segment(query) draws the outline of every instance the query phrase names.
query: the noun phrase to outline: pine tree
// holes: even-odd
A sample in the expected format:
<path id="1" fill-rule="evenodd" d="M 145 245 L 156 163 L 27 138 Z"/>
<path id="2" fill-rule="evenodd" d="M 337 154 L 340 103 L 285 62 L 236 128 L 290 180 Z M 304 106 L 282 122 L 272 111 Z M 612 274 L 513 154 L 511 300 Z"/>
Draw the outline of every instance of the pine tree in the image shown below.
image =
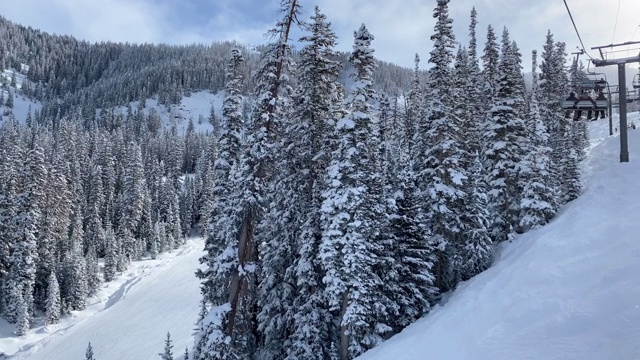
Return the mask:
<path id="1" fill-rule="evenodd" d="M 6 219 L 15 223 L 15 232 L 9 235 L 9 241 L 13 241 L 13 251 L 8 259 L 8 273 L 3 281 L 3 293 L 8 297 L 4 301 L 4 312 L 10 322 L 18 322 L 18 335 L 24 335 L 29 328 L 31 313 L 34 308 L 34 299 L 33 295 L 35 284 L 37 257 L 36 226 L 40 220 L 44 185 L 46 174 L 42 149 L 39 145 L 35 144 L 34 148 L 28 152 L 27 156 L 23 157 L 22 173 L 19 179 L 22 186 L 22 190 L 15 199 L 15 211 L 13 219 Z"/>
<path id="2" fill-rule="evenodd" d="M 566 95 L 566 78 L 564 74 L 564 61 L 563 57 L 553 40 L 553 36 L 550 31 L 547 34 L 541 58 L 539 83 L 540 95 L 539 101 L 540 113 L 544 125 L 549 135 L 548 145 L 551 149 L 549 170 L 550 176 L 547 186 L 552 190 L 554 194 L 552 206 L 554 213 L 564 201 L 561 197 L 561 162 L 564 157 L 561 149 L 567 147 L 557 146 L 562 144 L 558 125 L 565 122 L 561 102 Z"/>
<path id="3" fill-rule="evenodd" d="M 30 328 L 31 320 L 28 309 L 28 304 L 22 300 L 22 294 L 20 294 L 20 288 L 16 289 L 17 295 L 16 299 L 20 301 L 17 303 L 16 318 L 16 332 L 15 332 L 17 336 L 25 336 Z"/>
<path id="4" fill-rule="evenodd" d="M 92 296 L 96 294 L 99 288 L 101 281 L 99 274 L 100 270 L 100 265 L 99 267 L 96 251 L 94 246 L 90 246 L 87 252 L 85 257 L 87 286 L 87 296 Z"/>
<path id="5" fill-rule="evenodd" d="M 112 228 L 111 228 L 110 223 L 107 227 L 105 234 L 105 251 L 104 280 L 107 282 L 112 281 L 115 277 L 117 270 L 117 263 L 118 259 L 119 249 L 118 243 Z"/>
<path id="6" fill-rule="evenodd" d="M 164 352 L 159 354 L 162 360 L 173 360 L 173 356 L 172 351 L 173 345 L 170 337 L 170 333 L 167 333 L 167 337 L 165 341 L 165 343 Z"/>
<path id="7" fill-rule="evenodd" d="M 387 313 L 385 294 L 377 292 L 382 288 L 382 281 L 375 270 L 380 261 L 376 256 L 380 249 L 377 230 L 381 223 L 380 197 L 377 192 L 382 190 L 376 175 L 378 165 L 379 141 L 371 104 L 375 94 L 371 77 L 374 68 L 373 51 L 370 47 L 373 37 L 363 24 L 354 34 L 355 39 L 350 60 L 356 71 L 354 88 L 347 101 L 350 113 L 336 123 L 337 146 L 328 169 L 328 190 L 324 193 L 323 218 L 325 228 L 320 248 L 321 265 L 326 274 L 323 279 L 326 289 L 329 308 L 341 324 L 339 346 L 340 357 L 346 359 L 355 357 L 378 344 L 385 333 L 391 330 L 382 315 Z"/>
<path id="8" fill-rule="evenodd" d="M 521 175 L 523 183 L 522 197 L 520 201 L 521 212 L 519 226 L 524 231 L 542 226 L 548 222 L 554 215 L 554 191 L 548 188 L 551 181 L 550 164 L 550 157 L 551 149 L 548 145 L 549 136 L 541 116 L 538 103 L 539 91 L 537 72 L 537 53 L 534 49 L 532 53 L 532 86 L 531 97 L 529 106 L 528 123 L 529 135 L 531 148 L 527 153 Z"/>
<path id="9" fill-rule="evenodd" d="M 276 176 L 274 183 L 273 207 L 269 208 L 263 221 L 265 233 L 272 234 L 263 251 L 262 278 L 259 289 L 261 311 L 258 315 L 259 327 L 264 333 L 264 346 L 260 356 L 266 359 L 278 359 L 286 355 L 285 359 L 327 359 L 331 341 L 328 331 L 328 311 L 322 300 L 321 274 L 317 265 L 318 245 L 321 234 L 320 221 L 320 197 L 323 172 L 326 166 L 328 153 L 326 136 L 332 103 L 331 95 L 337 87 L 338 65 L 334 58 L 335 35 L 325 17 L 316 6 L 312 21 L 306 26 L 311 33 L 300 40 L 309 44 L 300 51 L 300 61 L 298 65 L 298 84 L 293 93 L 292 109 L 283 122 L 287 136 L 282 139 L 280 157 L 281 171 Z"/>
<path id="10" fill-rule="evenodd" d="M 404 153 L 409 156 L 414 154 L 415 148 L 416 126 L 420 118 L 424 117 L 423 108 L 424 101 L 423 96 L 423 91 L 421 83 L 419 67 L 420 57 L 415 53 L 414 62 L 414 75 L 409 92 L 403 127 L 404 132 L 401 134 L 402 140 L 402 146 Z"/>
<path id="11" fill-rule="evenodd" d="M 219 136 L 220 132 L 220 121 L 219 121 L 214 108 L 213 104 L 212 104 L 210 109 L 210 113 L 208 119 L 209 124 L 213 127 L 213 131 L 212 132 L 213 136 Z"/>
<path id="12" fill-rule="evenodd" d="M 60 290 L 59 286 L 55 272 L 51 271 L 49 278 L 49 283 L 47 291 L 47 298 L 45 306 L 46 313 L 45 324 L 55 324 L 59 321 L 61 313 L 61 305 Z"/>
<path id="13" fill-rule="evenodd" d="M 88 294 L 88 290 L 86 266 L 85 258 L 82 256 L 82 252 L 79 244 L 74 244 L 72 250 L 66 254 L 66 257 L 63 264 L 64 268 L 64 275 L 62 285 L 62 297 L 65 305 L 67 306 L 68 310 L 83 310 L 86 305 L 86 301 Z"/>
<path id="14" fill-rule="evenodd" d="M 472 131 L 468 132 L 459 130 L 458 135 L 462 151 L 458 151 L 458 160 L 467 171 L 467 178 L 463 185 L 460 189 L 465 193 L 463 202 L 457 210 L 461 224 L 458 235 L 446 250 L 445 284 L 449 287 L 454 287 L 458 282 L 466 280 L 483 271 L 490 265 L 493 253 L 492 242 L 487 230 L 489 225 L 486 196 L 486 184 L 483 178 L 484 172 L 479 154 L 481 141 L 478 135 L 482 122 L 476 121 L 477 127 L 472 127 Z M 474 80 L 473 67 L 469 62 L 470 58 L 463 47 L 458 52 L 453 72 L 454 84 L 454 114 L 465 123 L 472 123 L 481 111 L 474 99 L 465 96 Z"/>
<path id="15" fill-rule="evenodd" d="M 493 99 L 498 89 L 499 73 L 498 74 L 499 60 L 499 52 L 495 34 L 492 26 L 488 24 L 487 31 L 487 37 L 482 58 L 482 75 L 483 85 L 482 89 L 487 99 L 487 108 L 484 110 L 488 110 L 491 106 Z"/>
<path id="16" fill-rule="evenodd" d="M 10 122 L 3 130 L 6 135 L 5 141 L 0 143 L 0 191 L 0 283 L 2 296 L 0 296 L 0 310 L 7 319 L 11 322 L 15 322 L 17 299 L 15 297 L 18 286 L 15 279 L 7 278 L 8 274 L 17 268 L 13 265 L 15 261 L 13 257 L 15 253 L 14 249 L 15 239 L 17 232 L 16 224 L 14 220 L 16 216 L 16 206 L 19 187 L 19 176 L 18 171 L 19 165 L 19 161 L 21 157 L 20 148 L 15 142 L 14 130 Z"/>
<path id="17" fill-rule="evenodd" d="M 386 250 L 395 257 L 395 266 L 388 270 L 384 276 L 383 280 L 397 308 L 392 318 L 391 327 L 397 332 L 414 322 L 422 316 L 430 311 L 430 301 L 437 295 L 438 289 L 434 287 L 435 279 L 432 273 L 432 269 L 436 260 L 433 250 L 430 245 L 425 239 L 425 232 L 418 216 L 421 210 L 415 197 L 415 182 L 411 177 L 410 164 L 405 164 L 405 169 L 396 177 L 397 191 L 394 195 L 389 217 L 390 239 L 392 239 L 392 246 Z"/>
<path id="18" fill-rule="evenodd" d="M 429 61 L 433 66 L 427 87 L 426 110 L 427 119 L 423 120 L 420 125 L 423 136 L 420 143 L 421 155 L 417 163 L 416 183 L 420 184 L 419 192 L 424 196 L 418 200 L 423 204 L 425 217 L 431 230 L 431 241 L 436 250 L 437 261 L 434 268 L 435 285 L 443 291 L 448 290 L 453 284 L 448 274 L 450 266 L 446 254 L 448 245 L 453 250 L 455 243 L 460 241 L 462 225 L 460 217 L 465 197 L 465 184 L 468 178 L 465 168 L 467 155 L 464 144 L 461 140 L 460 119 L 458 114 L 454 113 L 454 85 L 452 81 L 453 48 L 455 40 L 452 30 L 452 22 L 448 14 L 448 0 L 439 0 L 434 11 L 434 18 L 436 18 L 435 33 L 431 38 L 435 42 Z M 460 58 L 466 67 L 466 55 Z"/>
<path id="19" fill-rule="evenodd" d="M 85 360 L 95 360 L 93 351 L 90 341 L 89 343 L 86 350 L 85 356 Z"/>
<path id="20" fill-rule="evenodd" d="M 96 249 L 104 249 L 104 230 L 102 226 L 101 211 L 104 205 L 104 192 L 102 184 L 102 170 L 100 166 L 94 166 L 91 171 L 91 183 L 88 192 L 88 198 L 87 202 L 88 206 L 88 215 L 85 220 L 86 224 L 86 228 L 83 248 L 86 252 L 91 245 Z"/>
<path id="21" fill-rule="evenodd" d="M 484 153 L 487 163 L 487 181 L 489 192 L 489 205 L 493 222 L 491 230 L 492 239 L 497 242 L 506 240 L 513 227 L 517 224 L 519 217 L 519 206 L 520 190 L 518 180 L 521 162 L 524 156 L 524 145 L 527 141 L 526 128 L 523 118 L 524 106 L 524 91 L 520 64 L 521 60 L 516 46 L 508 42 L 508 34 L 505 29 L 503 36 L 503 51 L 499 67 L 500 80 L 491 113 L 491 118 L 484 135 L 487 140 L 487 148 Z"/>
<path id="22" fill-rule="evenodd" d="M 208 267 L 203 271 L 198 271 L 197 275 L 202 281 L 201 290 L 203 298 L 203 309 L 208 309 L 208 313 L 199 320 L 193 355 L 194 359 L 235 359 L 241 357 L 233 351 L 228 351 L 230 346 L 238 346 L 231 343 L 233 321 L 228 324 L 230 291 L 226 286 L 230 268 L 224 265 L 233 260 L 228 258 L 233 255 L 223 251 L 227 243 L 231 243 L 238 233 L 235 227 L 238 215 L 235 211 L 233 180 L 230 176 L 232 169 L 236 169 L 240 154 L 242 134 L 244 130 L 239 106 L 241 102 L 240 90 L 242 82 L 240 66 L 244 60 L 239 49 L 233 49 L 227 68 L 225 85 L 226 95 L 223 105 L 223 119 L 218 140 L 219 154 L 214 163 L 214 200 L 208 220 L 210 225 L 205 244 L 206 254 L 199 260 Z"/>
<path id="23" fill-rule="evenodd" d="M 130 142 L 126 149 L 126 157 L 123 176 L 122 202 L 124 206 L 122 208 L 122 221 L 119 227 L 119 234 L 122 234 L 123 244 L 122 250 L 124 255 L 129 261 L 139 258 L 140 254 L 137 251 L 138 248 L 136 242 L 139 235 L 138 231 L 144 204 L 144 190 L 145 185 L 144 170 L 142 160 L 141 149 L 137 143 Z"/>
<path id="24" fill-rule="evenodd" d="M 479 65 L 479 60 L 477 54 L 477 38 L 476 34 L 477 20 L 477 11 L 473 6 L 470 17 L 469 35 L 468 58 L 468 68 L 469 80 L 466 82 L 464 98 L 469 108 L 470 116 L 466 122 L 468 130 L 468 149 L 472 155 L 481 152 L 483 145 L 482 131 L 484 125 L 487 99 L 484 97 L 482 75 Z"/>
<path id="25" fill-rule="evenodd" d="M 14 98 L 13 91 L 10 89 L 8 89 L 7 92 L 7 97 L 6 101 L 4 105 L 8 108 L 11 109 L 13 109 L 14 105 Z"/>

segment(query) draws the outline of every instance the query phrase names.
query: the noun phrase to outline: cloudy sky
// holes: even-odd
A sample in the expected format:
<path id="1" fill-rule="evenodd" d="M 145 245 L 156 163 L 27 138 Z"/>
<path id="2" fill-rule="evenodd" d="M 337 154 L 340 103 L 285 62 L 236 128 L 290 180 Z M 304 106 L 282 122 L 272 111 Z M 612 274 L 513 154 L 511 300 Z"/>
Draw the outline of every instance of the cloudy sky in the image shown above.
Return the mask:
<path id="1" fill-rule="evenodd" d="M 274 25 L 279 0 L 18 0 L 0 0 L 0 14 L 15 22 L 58 34 L 68 34 L 84 40 L 97 41 L 101 40 L 182 44 L 195 42 L 206 43 L 223 40 L 235 40 L 247 44 L 265 43 L 264 32 Z M 305 18 L 311 15 L 314 5 L 318 5 L 332 23 L 340 43 L 337 49 L 348 51 L 352 48 L 353 32 L 364 22 L 375 37 L 373 46 L 379 59 L 412 68 L 414 54 L 418 53 L 423 60 L 421 67 L 427 67 L 428 54 L 431 48 L 430 36 L 433 32 L 434 20 L 432 15 L 436 0 L 301 0 Z M 530 52 L 534 49 L 541 50 L 547 30 L 551 30 L 556 40 L 565 41 L 570 53 L 580 45 L 563 0 L 452 0 L 449 6 L 457 41 L 466 45 L 470 10 L 474 5 L 478 12 L 478 35 L 480 48 L 484 45 L 487 25 L 491 24 L 500 36 L 505 25 L 523 53 L 525 72 L 530 70 Z M 634 40 L 640 42 L 640 0 L 566 0 L 588 52 L 594 57 L 598 53 L 590 47 Z M 636 51 L 640 46 L 630 48 Z"/>

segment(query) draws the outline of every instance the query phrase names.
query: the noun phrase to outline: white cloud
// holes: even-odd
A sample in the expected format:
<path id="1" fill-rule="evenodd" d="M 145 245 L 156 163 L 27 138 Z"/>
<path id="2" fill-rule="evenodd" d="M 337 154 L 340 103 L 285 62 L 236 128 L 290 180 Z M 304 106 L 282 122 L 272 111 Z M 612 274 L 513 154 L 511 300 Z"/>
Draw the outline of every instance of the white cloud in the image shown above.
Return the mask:
<path id="1" fill-rule="evenodd" d="M 249 44 L 265 43 L 263 33 L 275 23 L 277 0 L 49 0 L 0 0 L 0 13 L 13 21 L 55 33 L 69 34 L 90 41 L 110 40 L 114 41 L 182 43 L 233 40 Z M 415 52 L 421 56 L 423 68 L 428 66 L 427 61 L 432 44 L 430 40 L 435 22 L 432 15 L 436 1 L 414 0 L 301 0 L 307 19 L 316 3 L 325 14 L 339 37 L 339 50 L 350 51 L 353 40 L 353 32 L 364 22 L 375 37 L 373 44 L 377 58 L 412 68 Z M 565 41 L 570 53 L 579 43 L 563 2 L 555 0 L 452 0 L 449 5 L 457 40 L 466 46 L 470 11 L 475 4 L 478 14 L 478 46 L 481 53 L 485 40 L 487 24 L 492 24 L 499 37 L 504 26 L 508 27 L 511 36 L 518 44 L 523 55 L 523 70 L 529 71 L 531 49 L 541 50 L 549 28 L 557 41 Z M 639 23 L 640 0 L 621 0 L 615 38 L 613 33 L 618 3 L 612 0 L 567 0 L 588 51 L 595 56 L 596 52 L 589 50 L 593 46 L 640 39 Z M 186 16 L 187 10 L 212 12 L 196 20 Z M 272 1 L 274 6 L 265 5 L 264 1 Z"/>
<path id="2" fill-rule="evenodd" d="M 162 6 L 139 0 L 45 0 L 22 0 L 18 1 L 6 1 L 0 2 L 0 12 L 11 20 L 57 34 L 73 35 L 81 39 L 92 41 L 100 41 L 104 40 L 138 42 L 156 42 L 162 40 L 163 26 L 167 23 L 166 15 Z"/>

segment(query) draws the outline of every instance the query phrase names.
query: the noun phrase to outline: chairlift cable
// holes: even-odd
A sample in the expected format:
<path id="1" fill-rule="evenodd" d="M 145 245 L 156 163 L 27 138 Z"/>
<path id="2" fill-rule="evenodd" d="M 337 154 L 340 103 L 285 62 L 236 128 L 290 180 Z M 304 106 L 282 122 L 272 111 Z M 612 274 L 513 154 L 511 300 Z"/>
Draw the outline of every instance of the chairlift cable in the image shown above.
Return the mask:
<path id="1" fill-rule="evenodd" d="M 614 26 L 613 34 L 611 44 L 615 43 L 614 42 L 617 25 L 618 20 L 619 16 L 619 12 L 620 8 L 621 0 L 618 0 L 618 4 L 616 18 Z"/>
<path id="2" fill-rule="evenodd" d="M 593 57 L 589 54 L 586 51 L 586 49 L 580 35 L 574 20 L 571 12 L 569 8 L 566 0 L 563 0 L 564 3 L 569 15 L 581 45 L 584 52 L 589 58 L 593 60 Z"/>

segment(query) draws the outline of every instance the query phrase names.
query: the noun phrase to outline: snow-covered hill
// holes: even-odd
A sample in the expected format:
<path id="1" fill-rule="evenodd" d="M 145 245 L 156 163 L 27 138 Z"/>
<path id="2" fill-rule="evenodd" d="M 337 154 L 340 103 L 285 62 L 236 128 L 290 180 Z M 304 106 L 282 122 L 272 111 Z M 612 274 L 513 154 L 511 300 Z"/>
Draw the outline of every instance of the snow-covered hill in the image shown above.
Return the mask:
<path id="1" fill-rule="evenodd" d="M 12 333 L 15 327 L 0 318 L 0 350 L 12 355 L 11 359 L 53 360 L 79 359 L 84 357 L 87 344 L 91 342 L 96 359 L 109 360 L 155 359 L 162 352 L 167 332 L 171 333 L 175 354 L 179 355 L 193 343 L 192 335 L 198 313 L 200 300 L 199 281 L 194 274 L 204 247 L 203 239 L 190 239 L 182 248 L 161 255 L 159 259 L 134 262 L 126 272 L 102 289 L 98 295 L 90 299 L 87 309 L 63 318 L 60 323 L 49 327 L 39 325 L 32 329 L 25 338 L 17 338 Z"/>
<path id="2" fill-rule="evenodd" d="M 214 129 L 208 121 L 212 105 L 219 120 L 222 115 L 222 105 L 224 98 L 224 91 L 213 94 L 209 91 L 205 90 L 189 94 L 188 96 L 184 96 L 179 105 L 171 105 L 168 109 L 166 106 L 158 104 L 157 99 L 149 99 L 145 101 L 144 113 L 148 116 L 151 109 L 155 109 L 160 117 L 165 127 L 170 127 L 175 124 L 179 133 L 185 133 L 190 119 L 194 122 L 194 127 L 196 132 L 210 132 Z M 127 114 L 127 107 L 123 106 L 116 109 L 123 114 Z M 135 101 L 130 103 L 132 109 L 137 109 L 140 101 Z"/>
<path id="3" fill-rule="evenodd" d="M 161 120 L 164 127 L 169 128 L 175 124 L 179 133 L 185 133 L 190 120 L 194 121 L 195 132 L 210 132 L 214 129 L 208 120 L 212 105 L 219 120 L 222 115 L 222 105 L 224 98 L 224 90 L 215 94 L 206 90 L 188 94 L 182 98 L 180 104 L 168 106 L 158 104 L 156 97 L 145 100 L 144 114 L 148 115 L 151 109 L 155 109 Z M 25 76 L 21 73 L 6 69 L 1 75 L 8 83 L 12 77 L 16 75 L 16 87 L 10 87 L 14 102 L 13 109 L 8 109 L 5 104 L 9 92 L 5 90 L 0 90 L 0 124 L 9 117 L 5 115 L 10 110 L 17 122 L 24 123 L 30 110 L 32 116 L 43 107 L 41 103 L 27 98 L 20 92 Z M 127 114 L 127 106 L 121 106 L 116 109 L 116 113 Z M 139 101 L 134 101 L 129 104 L 133 110 L 138 109 Z"/>
<path id="4" fill-rule="evenodd" d="M 583 165 L 584 195 L 562 208 L 556 219 L 546 226 L 518 237 L 512 242 L 500 246 L 495 263 L 490 269 L 459 286 L 444 306 L 439 306 L 425 317 L 385 343 L 361 356 L 359 360 L 415 359 L 496 360 L 556 359 L 569 360 L 640 359 L 640 222 L 637 218 L 640 213 L 640 192 L 637 185 L 640 180 L 640 130 L 629 130 L 630 163 L 619 163 L 619 133 L 609 138 L 607 121 L 589 122 L 592 148 Z M 638 113 L 630 114 L 630 120 L 638 124 Z"/>
<path id="5" fill-rule="evenodd" d="M 6 82 L 10 82 L 12 77 L 16 76 L 16 87 L 11 87 L 11 94 L 13 97 L 13 107 L 11 111 L 17 121 L 21 122 L 25 121 L 30 110 L 32 117 L 35 112 L 40 110 L 42 106 L 41 103 L 27 98 L 20 93 L 25 76 L 22 74 L 13 70 L 5 69 L 0 76 L 4 78 Z M 0 124 L 9 117 L 4 115 L 9 110 L 5 105 L 9 92 L 5 90 L 0 90 Z"/>
<path id="6" fill-rule="evenodd" d="M 413 359 L 569 359 L 640 359 L 640 242 L 636 234 L 640 234 L 640 224 L 635 218 L 640 211 L 640 195 L 635 186 L 640 176 L 640 129 L 629 131 L 630 163 L 619 163 L 619 136 L 608 136 L 608 123 L 603 120 L 589 123 L 591 147 L 583 166 L 585 189 L 581 197 L 565 206 L 549 225 L 518 237 L 511 243 L 500 245 L 494 266 L 471 280 L 461 284 L 443 306 L 439 306 L 427 316 L 377 348 L 363 355 L 360 360 Z M 163 348 L 164 337 L 170 331 L 177 360 L 186 347 L 192 345 L 192 332 L 199 308 L 200 293 L 194 273 L 203 248 L 203 239 L 190 239 L 184 247 L 163 255 L 161 259 L 136 262 L 125 273 L 102 289 L 86 310 L 68 316 L 55 326 L 36 325 L 25 338 L 17 338 L 12 334 L 14 327 L 0 319 L 0 351 L 13 355 L 11 359 L 62 360 L 82 357 L 87 345 L 91 341 L 97 359 L 155 359 Z M 639 124 L 640 115 L 630 114 L 630 121 Z M 202 97 L 200 103 L 211 102 Z"/>

